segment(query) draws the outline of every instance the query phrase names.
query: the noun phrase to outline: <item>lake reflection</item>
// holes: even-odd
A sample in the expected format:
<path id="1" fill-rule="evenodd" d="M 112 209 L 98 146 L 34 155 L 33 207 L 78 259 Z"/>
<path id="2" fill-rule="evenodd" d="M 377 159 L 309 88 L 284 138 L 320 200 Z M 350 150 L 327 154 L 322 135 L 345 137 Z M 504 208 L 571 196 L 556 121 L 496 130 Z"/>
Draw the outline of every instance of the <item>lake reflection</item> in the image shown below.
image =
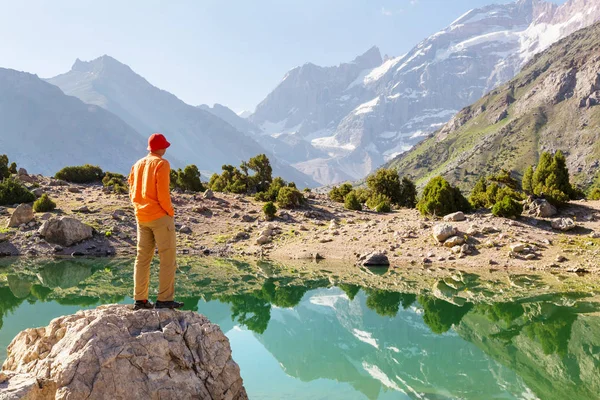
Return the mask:
<path id="1" fill-rule="evenodd" d="M 482 303 L 459 302 L 460 306 L 427 294 L 402 293 L 342 284 L 332 288 L 328 279 L 305 279 L 301 285 L 297 280 L 280 277 L 254 277 L 240 280 L 256 280 L 251 288 L 232 293 L 219 290 L 225 283 L 210 279 L 197 279 L 193 290 L 185 289 L 186 308 L 205 314 L 227 334 L 251 399 L 555 399 L 600 399 L 600 306 L 583 295 L 553 293 L 512 302 L 486 304 Z M 23 328 L 46 325 L 52 318 L 104 303 L 131 302 L 118 288 L 128 291 L 129 270 L 113 266 L 98 265 L 85 261 L 56 261 L 26 270 L 0 269 L 0 357 L 4 360 L 6 345 Z"/>

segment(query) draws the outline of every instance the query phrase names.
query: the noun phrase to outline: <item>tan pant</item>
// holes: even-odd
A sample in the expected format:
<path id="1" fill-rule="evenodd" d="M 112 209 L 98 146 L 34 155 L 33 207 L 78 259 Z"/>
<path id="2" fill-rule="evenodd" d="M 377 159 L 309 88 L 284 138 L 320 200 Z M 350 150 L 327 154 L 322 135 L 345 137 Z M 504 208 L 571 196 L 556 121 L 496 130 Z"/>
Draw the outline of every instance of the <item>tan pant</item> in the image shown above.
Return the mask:
<path id="1" fill-rule="evenodd" d="M 151 222 L 138 222 L 137 235 L 137 255 L 135 263 L 134 276 L 134 296 L 135 300 L 148 300 L 150 276 L 150 267 L 156 246 L 158 249 L 160 259 L 158 301 L 170 301 L 174 300 L 174 290 L 176 266 L 176 235 L 174 221 L 173 217 L 167 215 Z"/>

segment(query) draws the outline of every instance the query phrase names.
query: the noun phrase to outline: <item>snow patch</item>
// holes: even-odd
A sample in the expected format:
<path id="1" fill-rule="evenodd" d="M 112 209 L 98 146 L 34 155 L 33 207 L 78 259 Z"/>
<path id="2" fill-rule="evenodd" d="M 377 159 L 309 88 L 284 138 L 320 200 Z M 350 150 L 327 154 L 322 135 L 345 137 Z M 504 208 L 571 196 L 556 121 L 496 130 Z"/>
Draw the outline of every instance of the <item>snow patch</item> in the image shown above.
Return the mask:
<path id="1" fill-rule="evenodd" d="M 368 102 L 362 104 L 357 107 L 353 112 L 355 115 L 359 115 L 369 113 L 373 111 L 375 107 L 379 104 L 380 99 L 379 96 Z"/>
<path id="2" fill-rule="evenodd" d="M 380 369 L 375 365 L 371 365 L 363 361 L 363 369 L 372 377 L 380 382 L 385 386 L 396 391 L 406 394 L 407 393 L 403 390 L 394 382 Z"/>
<path id="3" fill-rule="evenodd" d="M 354 328 L 352 334 L 359 340 L 372 346 L 378 349 L 379 349 L 379 346 L 376 339 L 372 338 L 372 337 L 371 333 L 355 329 Z"/>

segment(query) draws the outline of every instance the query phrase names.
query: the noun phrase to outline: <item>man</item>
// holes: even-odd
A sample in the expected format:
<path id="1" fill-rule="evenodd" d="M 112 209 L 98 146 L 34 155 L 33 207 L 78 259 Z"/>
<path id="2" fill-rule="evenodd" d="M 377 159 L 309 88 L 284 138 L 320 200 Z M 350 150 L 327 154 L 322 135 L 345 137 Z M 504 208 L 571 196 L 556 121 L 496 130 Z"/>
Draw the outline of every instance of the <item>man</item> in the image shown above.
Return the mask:
<path id="1" fill-rule="evenodd" d="M 159 285 L 156 308 L 164 308 L 173 309 L 182 307 L 183 303 L 174 301 L 174 290 L 176 266 L 176 237 L 174 221 L 174 210 L 171 202 L 170 191 L 170 165 L 168 161 L 162 158 L 170 144 L 162 134 L 156 132 L 148 139 L 148 149 L 150 153 L 135 163 L 129 176 L 130 198 L 134 206 L 137 223 L 137 253 L 134 272 L 134 296 L 135 302 L 134 309 L 151 309 L 155 307 L 148 299 L 150 275 L 150 267 L 156 246 L 160 256 Z"/>

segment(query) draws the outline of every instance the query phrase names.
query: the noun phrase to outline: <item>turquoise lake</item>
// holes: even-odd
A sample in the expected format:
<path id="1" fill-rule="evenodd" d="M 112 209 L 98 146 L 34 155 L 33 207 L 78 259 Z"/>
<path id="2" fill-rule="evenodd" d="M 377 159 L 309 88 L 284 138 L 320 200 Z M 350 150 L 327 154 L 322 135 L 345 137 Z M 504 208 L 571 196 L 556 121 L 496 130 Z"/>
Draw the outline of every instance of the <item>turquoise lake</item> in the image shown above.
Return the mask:
<path id="1" fill-rule="evenodd" d="M 415 294 L 365 288 L 354 285 L 330 285 L 326 280 L 300 285 L 287 285 L 286 280 L 275 277 L 261 277 L 252 289 L 218 295 L 219 282 L 213 278 L 209 287 L 201 285 L 181 298 L 186 302 L 186 309 L 204 314 L 224 331 L 230 340 L 235 361 L 239 364 L 246 388 L 251 399 L 577 399 L 598 399 L 600 395 L 600 306 L 584 293 L 552 293 L 508 302 L 455 305 L 427 294 Z M 6 347 L 17 333 L 25 328 L 46 326 L 53 318 L 105 303 L 130 303 L 131 299 L 104 289 L 104 295 L 91 295 L 94 285 L 102 286 L 102 277 L 111 273 L 115 292 L 120 286 L 115 276 L 126 282 L 131 270 L 104 266 L 87 268 L 68 262 L 14 270 L 8 265 L 0 270 L 0 360 L 6 359 Z"/>

